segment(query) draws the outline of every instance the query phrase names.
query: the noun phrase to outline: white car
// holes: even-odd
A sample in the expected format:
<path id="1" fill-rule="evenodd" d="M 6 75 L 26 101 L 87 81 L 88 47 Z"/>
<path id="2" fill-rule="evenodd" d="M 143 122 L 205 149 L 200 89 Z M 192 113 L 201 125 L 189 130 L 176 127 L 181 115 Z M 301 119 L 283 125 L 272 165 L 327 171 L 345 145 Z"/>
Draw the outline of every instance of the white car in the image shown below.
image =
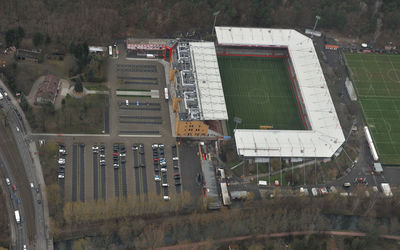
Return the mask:
<path id="1" fill-rule="evenodd" d="M 170 197 L 166 195 L 165 196 L 164 194 L 163 199 L 166 201 L 170 200 Z"/>
<path id="2" fill-rule="evenodd" d="M 162 149 L 164 148 L 164 145 L 163 144 L 159 144 L 158 147 Z"/>
<path id="3" fill-rule="evenodd" d="M 174 162 L 175 161 L 179 160 L 179 157 L 173 157 Z"/>
<path id="4" fill-rule="evenodd" d="M 23 246 L 23 250 L 26 250 L 27 248 L 25 244 Z"/>
<path id="5" fill-rule="evenodd" d="M 16 127 L 16 129 L 19 133 L 20 130 L 19 127 Z"/>
<path id="6" fill-rule="evenodd" d="M 31 188 L 34 188 L 34 184 L 32 183 L 30 183 Z"/>
<path id="7" fill-rule="evenodd" d="M 159 147 L 158 144 L 152 144 L 152 148 L 155 149 L 157 149 Z"/>
<path id="8" fill-rule="evenodd" d="M 120 153 L 120 157 L 125 157 L 126 155 L 126 153 Z"/>
<path id="9" fill-rule="evenodd" d="M 64 173 L 59 173 L 58 176 L 59 179 L 64 179 L 65 175 L 64 177 Z"/>
<path id="10" fill-rule="evenodd" d="M 63 158 L 59 158 L 58 163 L 61 164 L 65 164 L 65 159 Z"/>
<path id="11" fill-rule="evenodd" d="M 161 172 L 167 172 L 167 169 L 163 167 L 162 169 L 161 167 Z"/>
<path id="12" fill-rule="evenodd" d="M 168 187 L 169 186 L 168 183 L 163 183 L 162 186 L 164 187 Z"/>
<path id="13" fill-rule="evenodd" d="M 11 184 L 9 178 L 6 178 L 6 182 L 8 186 L 9 185 Z"/>
<path id="14" fill-rule="evenodd" d="M 154 181 L 161 181 L 161 179 L 159 175 L 155 175 L 154 179 L 156 180 Z"/>

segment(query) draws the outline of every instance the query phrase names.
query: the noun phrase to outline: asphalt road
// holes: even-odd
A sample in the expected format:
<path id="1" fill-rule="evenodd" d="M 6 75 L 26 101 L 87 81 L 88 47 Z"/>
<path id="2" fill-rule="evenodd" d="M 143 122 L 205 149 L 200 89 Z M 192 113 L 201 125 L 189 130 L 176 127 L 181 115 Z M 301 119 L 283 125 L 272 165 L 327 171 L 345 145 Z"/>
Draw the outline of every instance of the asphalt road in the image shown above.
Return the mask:
<path id="1" fill-rule="evenodd" d="M 115 186 L 114 189 L 115 193 L 115 197 L 117 197 L 118 198 L 120 194 L 119 191 L 120 191 L 119 188 L 119 169 L 114 169 L 114 182 Z"/>
<path id="2" fill-rule="evenodd" d="M 124 198 L 127 198 L 127 191 L 126 174 L 126 164 L 124 163 L 121 164 L 122 180 L 122 194 Z"/>
<path id="3" fill-rule="evenodd" d="M 78 175 L 77 171 L 78 165 L 78 146 L 77 144 L 73 144 L 72 149 L 73 147 L 72 153 L 73 151 L 72 171 L 72 201 L 77 201 L 77 185 Z"/>
<path id="4" fill-rule="evenodd" d="M 80 201 L 84 202 L 85 200 L 85 173 L 84 156 L 84 151 L 85 147 L 84 144 L 80 144 L 80 151 L 79 155 L 80 159 L 80 169 L 79 174 L 80 182 L 79 180 L 80 196 Z"/>
<path id="5" fill-rule="evenodd" d="M 10 224 L 11 240 L 11 247 L 17 249 L 22 249 L 24 244 L 28 244 L 27 241 L 28 238 L 27 233 L 27 223 L 23 223 L 17 224 L 14 213 L 15 210 L 18 210 L 22 219 L 25 215 L 24 211 L 23 206 L 17 202 L 17 199 L 21 199 L 21 196 L 19 190 L 15 191 L 12 190 L 11 186 L 15 184 L 16 182 L 11 170 L 9 167 L 11 165 L 4 163 L 6 162 L 4 156 L 0 153 L 0 175 L 2 179 L 1 181 L 1 185 L 4 190 L 8 195 L 6 203 L 7 203 Z M 10 179 L 11 184 L 9 187 L 5 182 L 5 177 Z"/>
<path id="6" fill-rule="evenodd" d="M 98 153 L 93 152 L 93 196 L 94 200 L 98 200 L 98 188 L 99 190 L 98 183 Z"/>
<path id="7" fill-rule="evenodd" d="M 15 181 L 21 192 L 21 202 L 24 212 L 25 222 L 28 226 L 28 238 L 24 240 L 29 240 L 28 247 L 39 249 L 53 249 L 52 239 L 49 236 L 47 199 L 46 194 L 41 192 L 41 190 L 37 193 L 29 187 L 32 182 L 36 188 L 41 185 L 45 185 L 40 165 L 37 155 L 35 157 L 36 147 L 29 139 L 30 128 L 25 119 L 24 115 L 13 96 L 10 95 L 10 101 L 3 99 L 1 103 L 7 118 L 7 122 L 11 128 L 20 158 L 20 162 L 9 163 L 14 173 Z M 7 148 L 11 150 L 9 144 L 2 144 L 6 141 L 0 140 L 1 149 Z M 17 156 L 15 149 L 10 153 L 15 159 Z M 0 84 L 9 93 L 10 93 L 1 81 Z M 39 205 L 35 200 L 43 200 Z M 19 131 L 16 130 L 18 126 Z"/>
<path id="8" fill-rule="evenodd" d="M 144 194 L 147 195 L 148 193 L 147 180 L 146 169 L 145 156 L 144 154 L 140 154 L 141 160 L 141 166 L 143 165 L 144 167 L 140 167 L 140 171 L 142 172 L 142 189 Z"/>

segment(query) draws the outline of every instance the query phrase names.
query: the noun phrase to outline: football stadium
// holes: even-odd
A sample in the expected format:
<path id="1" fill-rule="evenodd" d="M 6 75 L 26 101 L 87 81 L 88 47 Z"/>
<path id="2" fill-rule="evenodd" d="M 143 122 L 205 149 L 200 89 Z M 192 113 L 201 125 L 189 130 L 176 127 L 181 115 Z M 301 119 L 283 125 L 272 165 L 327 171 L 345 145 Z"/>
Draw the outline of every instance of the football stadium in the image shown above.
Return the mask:
<path id="1" fill-rule="evenodd" d="M 372 134 L 372 137 L 377 149 L 380 160 L 383 164 L 391 164 L 400 165 L 400 91 L 399 87 L 400 81 L 400 57 L 396 55 L 376 54 L 363 54 L 359 53 L 353 54 L 347 53 L 346 56 L 347 65 L 349 66 L 352 79 L 355 85 L 356 89 L 363 111 L 366 122 Z"/>
<path id="2" fill-rule="evenodd" d="M 244 158 L 260 158 L 264 159 L 272 157 L 295 158 L 329 158 L 340 148 L 344 141 L 343 133 L 312 40 L 306 36 L 294 30 L 281 29 L 228 27 L 215 27 L 217 43 L 205 42 L 179 41 L 172 52 L 170 73 L 172 104 L 172 112 L 176 119 L 171 119 L 174 137 L 193 137 L 231 135 L 235 138 L 237 153 Z"/>

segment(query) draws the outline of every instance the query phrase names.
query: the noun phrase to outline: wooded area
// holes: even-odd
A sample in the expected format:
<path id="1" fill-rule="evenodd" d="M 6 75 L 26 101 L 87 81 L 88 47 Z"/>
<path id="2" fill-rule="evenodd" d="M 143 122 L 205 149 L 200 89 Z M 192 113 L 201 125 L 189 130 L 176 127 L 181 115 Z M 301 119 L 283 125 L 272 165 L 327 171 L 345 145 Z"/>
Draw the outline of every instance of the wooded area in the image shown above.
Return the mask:
<path id="1" fill-rule="evenodd" d="M 87 41 L 91 43 L 111 42 L 115 39 L 131 36 L 136 37 L 175 37 L 190 31 L 195 31 L 203 37 L 211 32 L 214 11 L 221 10 L 216 25 L 269 27 L 312 28 L 315 20 L 315 14 L 321 16 L 319 27 L 325 29 L 331 29 L 345 35 L 359 36 L 362 34 L 369 35 L 375 32 L 377 27 L 381 27 L 381 37 L 387 37 L 389 33 L 393 40 L 399 35 L 400 21 L 400 2 L 395 0 L 385 0 L 376 2 L 372 0 L 361 1 L 355 0 L 344 1 L 334 0 L 275 0 L 267 1 L 257 0 L 245 1 L 235 0 L 231 1 L 225 0 L 170 0 L 166 1 L 148 0 L 89 0 L 85 1 L 77 0 L 61 0 L 57 1 L 41 0 L 17 0 L 13 1 L 0 1 L 0 31 L 4 34 L 14 35 L 17 41 L 21 37 L 17 27 L 22 27 L 25 31 L 25 37 L 35 37 L 35 44 L 40 44 L 44 42 L 55 41 L 68 46 L 72 42 Z"/>

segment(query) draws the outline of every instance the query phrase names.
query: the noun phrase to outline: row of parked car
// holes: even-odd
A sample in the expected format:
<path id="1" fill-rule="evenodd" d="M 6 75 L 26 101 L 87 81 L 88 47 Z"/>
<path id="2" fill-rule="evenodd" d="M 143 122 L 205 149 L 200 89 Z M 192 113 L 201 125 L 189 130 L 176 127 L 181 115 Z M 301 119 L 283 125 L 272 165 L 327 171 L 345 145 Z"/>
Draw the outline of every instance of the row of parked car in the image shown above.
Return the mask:
<path id="1" fill-rule="evenodd" d="M 66 148 L 64 144 L 59 144 L 59 157 L 58 162 L 59 166 L 58 171 L 58 178 L 60 179 L 64 179 L 65 177 L 65 170 L 66 160 L 65 158 L 67 154 Z"/>
<path id="2" fill-rule="evenodd" d="M 177 153 L 177 149 L 176 145 L 173 145 L 171 146 L 172 152 L 173 165 L 174 171 L 174 178 L 175 186 L 177 186 L 181 185 L 181 179 L 179 165 L 179 159 Z"/>
<path id="3" fill-rule="evenodd" d="M 113 147 L 113 165 L 114 169 L 118 169 L 119 168 L 119 164 L 125 164 L 126 160 L 126 149 L 124 144 L 114 144 Z"/>
<path id="4" fill-rule="evenodd" d="M 161 186 L 163 187 L 163 199 L 167 201 L 168 200 L 170 200 L 168 188 L 167 171 L 167 165 L 165 157 L 164 145 L 162 144 L 152 144 L 153 156 L 154 168 L 155 176 L 154 178 L 156 182 L 161 182 Z M 160 175 L 161 172 L 161 177 Z"/>

